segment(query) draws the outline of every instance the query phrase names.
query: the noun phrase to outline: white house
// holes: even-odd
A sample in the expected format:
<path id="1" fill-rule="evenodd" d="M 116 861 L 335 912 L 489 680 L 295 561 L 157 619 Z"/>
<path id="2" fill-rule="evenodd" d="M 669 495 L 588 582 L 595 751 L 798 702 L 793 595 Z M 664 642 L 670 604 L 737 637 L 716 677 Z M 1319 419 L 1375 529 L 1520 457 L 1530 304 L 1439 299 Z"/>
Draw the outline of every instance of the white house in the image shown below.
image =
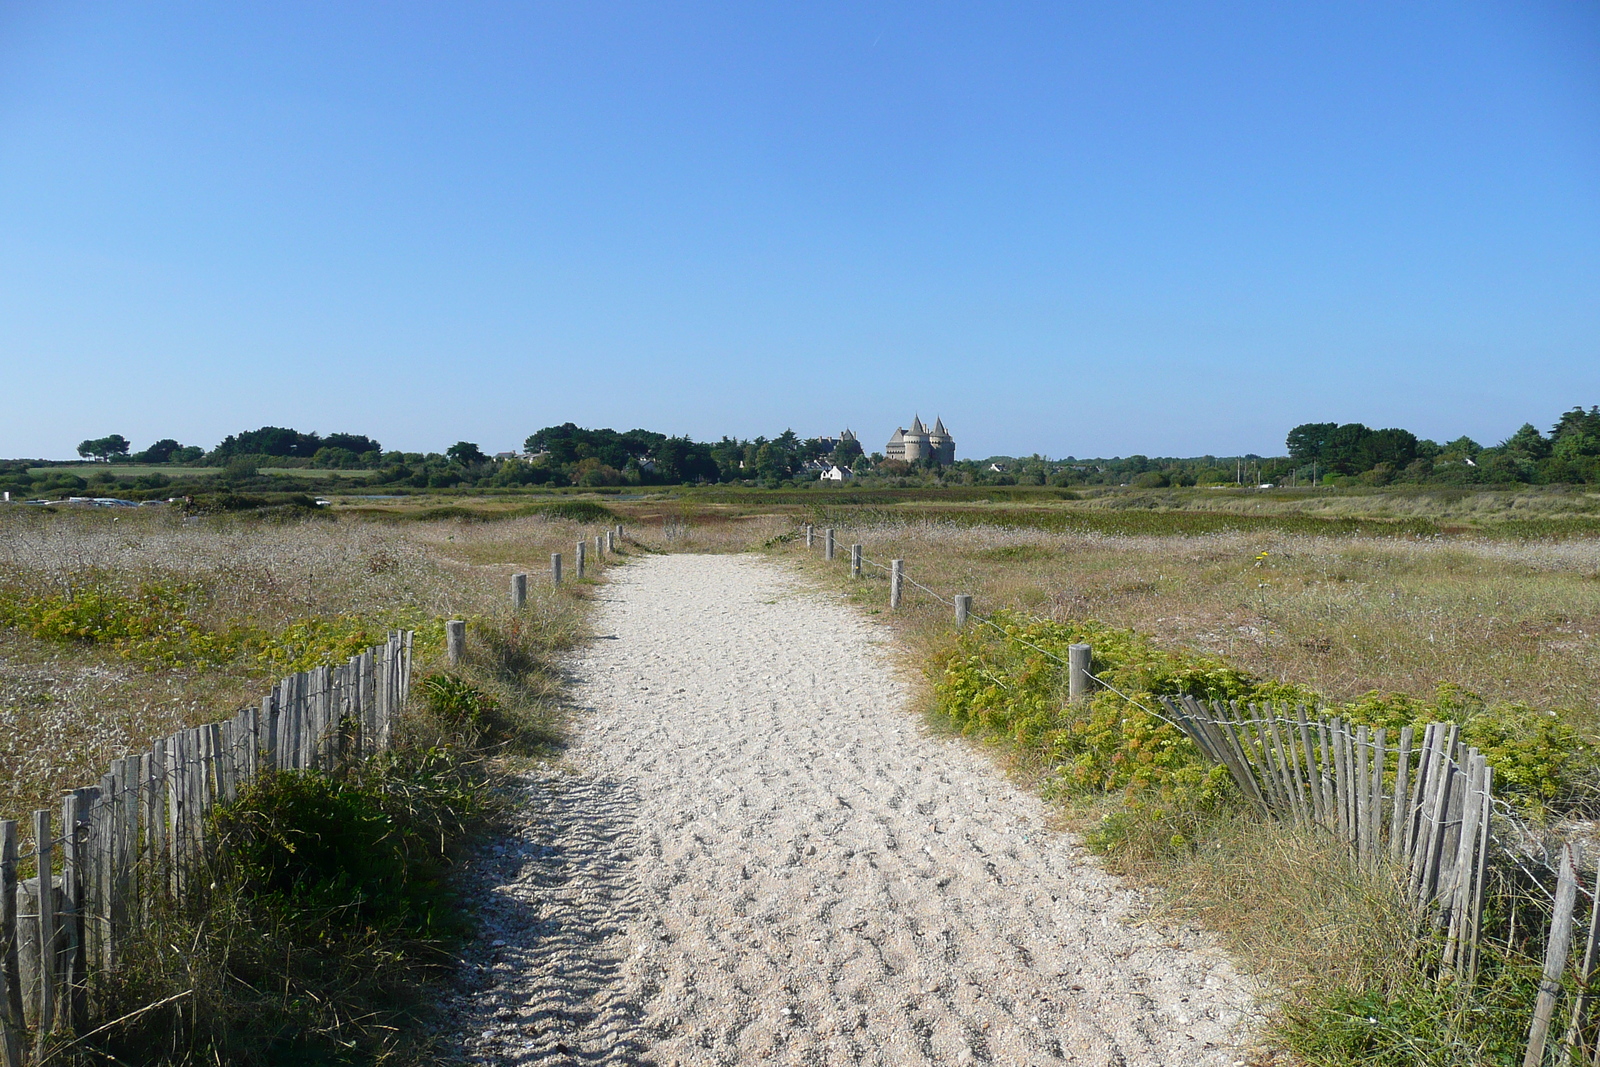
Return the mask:
<path id="1" fill-rule="evenodd" d="M 819 480 L 838 482 L 854 479 L 855 475 L 850 468 L 835 466 L 829 466 L 819 475 Z"/>

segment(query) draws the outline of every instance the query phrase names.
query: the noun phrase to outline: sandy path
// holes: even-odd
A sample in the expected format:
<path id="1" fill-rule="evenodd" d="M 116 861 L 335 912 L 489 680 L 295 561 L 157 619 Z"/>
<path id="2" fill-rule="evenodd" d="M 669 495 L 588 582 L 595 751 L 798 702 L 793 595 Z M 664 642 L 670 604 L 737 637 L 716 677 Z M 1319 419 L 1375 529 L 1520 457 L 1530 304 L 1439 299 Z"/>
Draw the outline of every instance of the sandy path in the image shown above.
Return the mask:
<path id="1" fill-rule="evenodd" d="M 573 664 L 582 714 L 566 769 L 530 778 L 528 824 L 476 872 L 489 902 L 475 966 L 453 1003 L 468 1057 L 485 1063 L 614 1064 L 1234 1064 L 1241 1020 L 1252 1005 L 1251 986 L 1202 935 L 1139 923 L 1142 902 L 1061 835 L 1047 831 L 1041 802 L 1010 785 L 968 744 L 924 736 L 889 665 L 885 631 L 835 599 L 805 592 L 778 566 L 753 557 L 675 555 L 649 558 L 611 571 L 593 645 Z"/>

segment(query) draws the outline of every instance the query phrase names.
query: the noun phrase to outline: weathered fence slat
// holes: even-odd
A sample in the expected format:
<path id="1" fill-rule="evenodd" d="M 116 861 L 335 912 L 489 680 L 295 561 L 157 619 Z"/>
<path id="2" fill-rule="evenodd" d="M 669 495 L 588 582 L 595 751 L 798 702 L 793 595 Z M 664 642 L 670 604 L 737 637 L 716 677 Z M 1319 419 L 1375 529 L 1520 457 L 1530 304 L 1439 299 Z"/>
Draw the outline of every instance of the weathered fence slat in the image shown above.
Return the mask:
<path id="1" fill-rule="evenodd" d="M 1389 854 L 1392 861 L 1398 859 L 1401 851 L 1407 815 L 1408 786 L 1414 727 L 1409 725 L 1402 729 L 1398 752 L 1389 831 Z"/>
<path id="2" fill-rule="evenodd" d="M 56 975 L 56 960 L 55 956 L 56 926 L 53 885 L 53 850 L 51 814 L 48 810 L 36 810 L 33 815 L 35 854 L 37 865 L 37 900 L 35 911 L 37 932 L 38 960 L 35 971 L 38 987 L 38 1037 L 41 1049 L 44 1037 L 55 1029 Z"/>
<path id="3" fill-rule="evenodd" d="M 19 888 L 17 871 L 19 862 L 18 825 L 15 820 L 0 820 L 0 982 L 3 986 L 3 995 L 0 999 L 0 1052 L 5 1067 L 22 1067 L 26 1040 L 26 1031 L 20 961 L 17 897 Z"/>
<path id="4" fill-rule="evenodd" d="M 1563 846 L 1550 929 L 1539 990 L 1522 1067 L 1541 1067 L 1548 1038 L 1548 1032 L 1561 991 L 1561 980 L 1570 952 L 1573 914 L 1577 887 L 1578 845 L 1569 843 Z"/>

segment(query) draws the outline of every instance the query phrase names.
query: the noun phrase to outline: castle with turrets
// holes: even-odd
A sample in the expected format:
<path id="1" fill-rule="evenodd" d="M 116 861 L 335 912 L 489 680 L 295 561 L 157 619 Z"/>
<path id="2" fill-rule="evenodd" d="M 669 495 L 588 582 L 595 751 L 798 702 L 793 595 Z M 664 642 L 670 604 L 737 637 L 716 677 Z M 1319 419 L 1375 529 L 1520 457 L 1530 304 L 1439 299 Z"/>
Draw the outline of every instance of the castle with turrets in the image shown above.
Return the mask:
<path id="1" fill-rule="evenodd" d="M 885 458 L 911 463 L 930 458 L 942 465 L 949 465 L 955 461 L 955 442 L 943 425 L 942 419 L 937 418 L 931 431 L 920 422 L 920 416 L 916 416 L 909 430 L 902 427 L 896 429 L 885 449 Z"/>

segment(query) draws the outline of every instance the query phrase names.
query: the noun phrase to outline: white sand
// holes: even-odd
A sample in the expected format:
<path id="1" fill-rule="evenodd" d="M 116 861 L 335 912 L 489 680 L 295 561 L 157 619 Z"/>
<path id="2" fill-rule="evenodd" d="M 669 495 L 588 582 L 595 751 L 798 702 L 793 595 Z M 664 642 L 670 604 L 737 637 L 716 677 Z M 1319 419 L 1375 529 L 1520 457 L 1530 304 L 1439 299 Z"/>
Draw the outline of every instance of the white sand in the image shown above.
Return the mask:
<path id="1" fill-rule="evenodd" d="M 1149 924 L 1141 897 L 1104 872 L 1069 837 L 1048 830 L 1042 802 L 1008 783 L 971 744 L 926 736 L 889 664 L 888 631 L 834 598 L 807 592 L 777 565 L 754 557 L 677 555 L 648 558 L 611 571 L 593 645 L 573 663 L 579 712 L 565 769 L 530 778 L 528 824 L 476 872 L 486 891 L 485 930 L 454 1004 L 466 1055 L 477 1062 L 563 1064 L 1235 1064 L 1253 1004 L 1252 986 L 1202 934 Z"/>

